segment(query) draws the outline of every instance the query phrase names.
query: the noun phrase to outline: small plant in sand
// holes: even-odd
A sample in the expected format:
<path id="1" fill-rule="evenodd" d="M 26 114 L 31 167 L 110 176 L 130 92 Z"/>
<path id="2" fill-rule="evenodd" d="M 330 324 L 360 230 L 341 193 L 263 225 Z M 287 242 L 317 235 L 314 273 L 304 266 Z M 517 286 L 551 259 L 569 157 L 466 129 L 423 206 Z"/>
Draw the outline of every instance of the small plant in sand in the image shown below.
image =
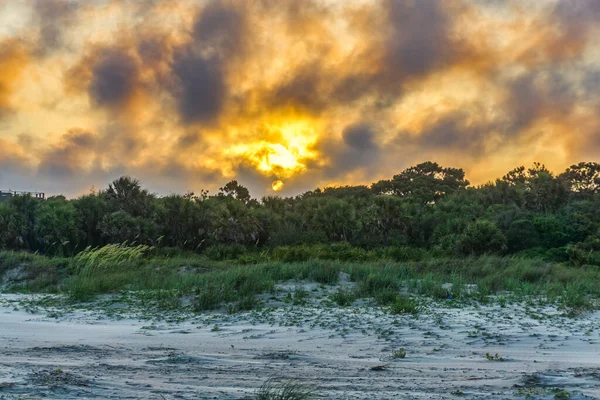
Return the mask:
<path id="1" fill-rule="evenodd" d="M 315 389 L 309 385 L 303 383 L 297 380 L 291 380 L 279 381 L 273 378 L 269 378 L 258 390 L 255 397 L 256 400 L 306 400 L 315 398 Z"/>
<path id="2" fill-rule="evenodd" d="M 296 288 L 293 295 L 293 304 L 296 305 L 302 305 L 302 306 L 307 304 L 310 294 L 305 290 L 301 288 Z"/>
<path id="3" fill-rule="evenodd" d="M 395 359 L 402 359 L 406 358 L 406 352 L 404 348 L 400 348 L 392 351 L 392 358 Z"/>
<path id="4" fill-rule="evenodd" d="M 495 353 L 495 355 L 493 355 L 488 352 L 488 353 L 485 354 L 487 360 L 490 361 L 505 361 L 505 358 L 501 357 L 498 353 Z"/>
<path id="5" fill-rule="evenodd" d="M 401 295 L 397 296 L 395 301 L 391 304 L 390 311 L 393 314 L 406 314 L 417 315 L 422 309 L 420 305 L 417 301 L 412 298 L 407 296 Z"/>
<path id="6" fill-rule="evenodd" d="M 557 390 L 554 397 L 556 399 L 560 399 L 567 400 L 571 398 L 571 397 L 570 393 L 564 390 L 561 390 L 557 389 Z"/>
<path id="7" fill-rule="evenodd" d="M 331 295 L 331 299 L 341 307 L 346 307 L 352 305 L 356 298 L 356 294 L 351 290 L 341 288 Z"/>

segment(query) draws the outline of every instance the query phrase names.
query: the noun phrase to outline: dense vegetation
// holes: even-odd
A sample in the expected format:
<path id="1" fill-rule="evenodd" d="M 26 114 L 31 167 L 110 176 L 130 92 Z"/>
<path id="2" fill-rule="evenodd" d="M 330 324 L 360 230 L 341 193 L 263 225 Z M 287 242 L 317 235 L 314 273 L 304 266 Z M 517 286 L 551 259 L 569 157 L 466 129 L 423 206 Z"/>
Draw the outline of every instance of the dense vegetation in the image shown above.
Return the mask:
<path id="1" fill-rule="evenodd" d="M 139 244 L 203 254 L 213 260 L 240 259 L 250 263 L 268 253 L 270 259 L 285 261 L 301 261 L 314 258 L 357 260 L 392 259 L 399 261 L 420 259 L 432 254 L 440 256 L 495 254 L 516 254 L 579 265 L 600 265 L 600 163 L 579 163 L 557 176 L 537 163 L 530 168 L 519 167 L 492 183 L 477 187 L 470 186 L 462 169 L 442 167 L 435 163 L 427 162 L 407 169 L 389 180 L 382 180 L 370 186 L 351 186 L 317 189 L 292 198 L 270 196 L 257 200 L 252 198 L 246 188 L 234 181 L 227 183 L 215 196 L 203 191 L 199 196 L 192 193 L 159 197 L 143 189 L 137 180 L 123 177 L 112 182 L 107 189 L 70 200 L 60 196 L 41 201 L 25 196 L 18 196 L 0 204 L 0 248 L 31 251 L 53 256 L 72 256 L 86 249 L 120 243 Z"/>

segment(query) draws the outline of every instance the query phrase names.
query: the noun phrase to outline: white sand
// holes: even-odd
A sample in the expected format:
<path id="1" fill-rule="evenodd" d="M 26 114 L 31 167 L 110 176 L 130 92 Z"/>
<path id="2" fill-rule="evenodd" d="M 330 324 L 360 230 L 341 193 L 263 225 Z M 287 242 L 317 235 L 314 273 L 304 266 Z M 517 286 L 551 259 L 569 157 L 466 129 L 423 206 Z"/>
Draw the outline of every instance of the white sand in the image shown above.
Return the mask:
<path id="1" fill-rule="evenodd" d="M 556 387 L 569 392 L 571 399 L 600 398 L 600 313 L 590 313 L 574 318 L 563 317 L 557 308 L 517 304 L 454 308 L 445 303 L 428 303 L 427 309 L 418 318 L 390 315 L 379 307 L 366 305 L 346 308 L 319 305 L 317 299 L 304 307 L 284 303 L 275 309 L 236 314 L 209 313 L 172 322 L 109 318 L 99 311 L 73 311 L 54 317 L 51 310 L 40 310 L 34 314 L 13 308 L 32 296 L 0 294 L 0 399 L 41 398 L 66 399 L 249 399 L 268 377 L 297 378 L 316 385 L 323 399 L 414 399 L 475 398 L 485 399 L 530 398 L 553 399 Z M 392 351 L 401 348 L 406 350 L 406 359 L 392 359 Z M 498 354 L 505 361 L 488 361 L 485 353 Z M 381 371 L 370 370 L 377 365 L 387 366 Z M 282 290 L 294 290 L 290 285 L 282 285 Z"/>

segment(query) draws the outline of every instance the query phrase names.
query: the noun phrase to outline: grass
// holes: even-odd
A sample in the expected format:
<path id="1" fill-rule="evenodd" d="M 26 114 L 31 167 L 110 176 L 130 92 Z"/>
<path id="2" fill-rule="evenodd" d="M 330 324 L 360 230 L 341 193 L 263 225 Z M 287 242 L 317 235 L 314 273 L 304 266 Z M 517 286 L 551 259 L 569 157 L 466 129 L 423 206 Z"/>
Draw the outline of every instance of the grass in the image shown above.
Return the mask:
<path id="1" fill-rule="evenodd" d="M 307 400 L 315 398 L 315 389 L 312 387 L 297 380 L 293 380 L 279 381 L 272 378 L 266 381 L 258 390 L 255 397 L 256 400 Z"/>
<path id="2" fill-rule="evenodd" d="M 406 352 L 404 348 L 401 348 L 394 350 L 391 355 L 392 359 L 405 359 L 406 357 Z"/>
<path id="3" fill-rule="evenodd" d="M 341 272 L 347 273 L 357 286 L 354 290 L 340 289 L 331 295 L 331 299 L 340 306 L 348 306 L 358 298 L 372 299 L 380 305 L 389 306 L 392 313 L 417 315 L 421 306 L 409 295 L 416 294 L 445 301 L 487 301 L 494 295 L 503 303 L 508 292 L 513 299 L 522 296 L 538 296 L 550 303 L 556 303 L 568 310 L 585 310 L 595 306 L 600 295 L 600 269 L 593 267 L 577 267 L 514 256 L 490 256 L 455 258 L 439 258 L 423 257 L 419 260 L 399 262 L 387 260 L 369 261 L 310 260 L 299 262 L 266 261 L 253 264 L 240 264 L 227 261 L 216 261 L 191 253 L 167 253 L 143 246 L 110 245 L 99 249 L 87 249 L 72 259 L 50 258 L 35 254 L 7 251 L 0 251 L 0 273 L 21 266 L 26 272 L 25 279 L 14 288 L 23 291 L 67 292 L 74 301 L 88 301 L 98 294 L 131 291 L 143 292 L 161 308 L 179 308 L 184 295 L 190 298 L 194 310 L 202 311 L 226 306 L 232 313 L 257 307 L 256 295 L 274 291 L 276 283 L 290 280 L 311 281 L 327 285 L 336 285 Z M 305 304 L 301 293 L 296 293 L 293 300 L 297 304 Z"/>
<path id="4" fill-rule="evenodd" d="M 401 295 L 398 295 L 395 301 L 391 304 L 390 309 L 391 314 L 409 314 L 414 316 L 418 315 L 422 308 L 417 301 L 410 297 Z"/>

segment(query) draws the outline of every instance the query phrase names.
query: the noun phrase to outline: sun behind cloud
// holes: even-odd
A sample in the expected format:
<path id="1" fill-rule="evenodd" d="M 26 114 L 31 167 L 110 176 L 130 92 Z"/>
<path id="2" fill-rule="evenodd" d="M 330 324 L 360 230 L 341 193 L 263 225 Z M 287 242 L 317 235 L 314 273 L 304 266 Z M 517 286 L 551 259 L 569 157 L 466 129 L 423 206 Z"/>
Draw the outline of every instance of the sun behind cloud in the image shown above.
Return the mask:
<path id="1" fill-rule="evenodd" d="M 275 176 L 279 178 L 290 178 L 306 172 L 308 161 L 317 160 L 321 157 L 315 146 L 319 137 L 317 129 L 309 120 L 297 119 L 299 120 L 279 121 L 273 122 L 262 125 L 262 133 L 257 140 L 251 139 L 245 143 L 232 146 L 228 151 L 232 158 L 239 159 L 256 169 L 260 173 L 266 176 Z"/>
<path id="2" fill-rule="evenodd" d="M 277 180 L 272 183 L 272 189 L 277 192 L 283 189 L 284 185 L 283 181 L 279 180 Z"/>

